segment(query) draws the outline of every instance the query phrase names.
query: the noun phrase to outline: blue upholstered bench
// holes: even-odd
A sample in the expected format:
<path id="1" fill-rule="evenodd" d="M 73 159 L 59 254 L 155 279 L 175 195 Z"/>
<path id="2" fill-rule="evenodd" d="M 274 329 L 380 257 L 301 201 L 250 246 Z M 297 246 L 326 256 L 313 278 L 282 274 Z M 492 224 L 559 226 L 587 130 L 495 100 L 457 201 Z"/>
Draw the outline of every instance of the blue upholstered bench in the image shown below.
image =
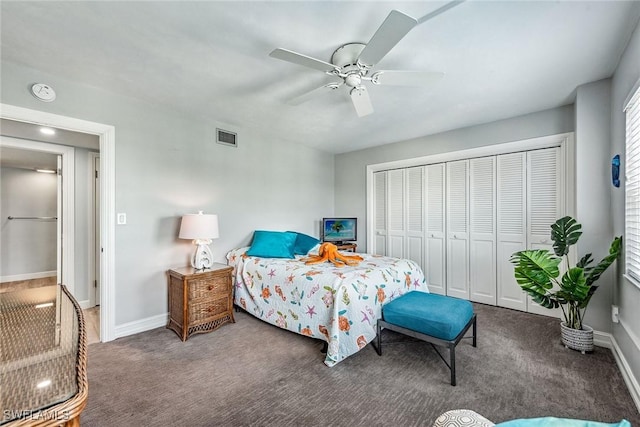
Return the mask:
<path id="1" fill-rule="evenodd" d="M 378 354 L 382 355 L 382 345 L 381 332 L 384 328 L 431 343 L 438 354 L 449 368 L 451 373 L 451 385 L 456 386 L 455 359 L 455 347 L 464 337 L 469 328 L 473 326 L 472 338 L 474 347 L 476 347 L 476 317 L 472 305 L 469 301 L 447 296 L 416 291 L 412 291 L 405 294 L 388 303 L 382 307 L 382 318 L 377 321 L 377 337 L 374 346 Z M 433 344 L 448 347 L 450 354 L 449 363 L 442 355 Z"/>

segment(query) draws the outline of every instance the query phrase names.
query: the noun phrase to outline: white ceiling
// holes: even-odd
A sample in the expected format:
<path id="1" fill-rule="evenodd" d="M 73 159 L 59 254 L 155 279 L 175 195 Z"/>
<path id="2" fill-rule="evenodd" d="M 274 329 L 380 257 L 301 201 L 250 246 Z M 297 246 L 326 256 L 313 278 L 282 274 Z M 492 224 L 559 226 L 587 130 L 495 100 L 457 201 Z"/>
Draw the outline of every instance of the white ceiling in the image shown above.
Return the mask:
<path id="1" fill-rule="evenodd" d="M 358 119 L 346 91 L 338 90 L 298 106 L 287 105 L 285 101 L 332 80 L 318 71 L 270 58 L 267 54 L 279 46 L 329 62 L 333 51 L 347 42 L 367 42 L 393 8 L 419 19 L 447 2 L 315 1 L 268 2 L 222 1 L 182 2 L 0 2 L 2 60 L 21 64 L 90 85 L 164 105 L 197 117 L 230 124 L 242 134 L 242 128 L 250 128 L 269 139 L 284 139 L 336 153 L 369 147 L 529 113 L 572 103 L 576 86 L 611 76 L 640 15 L 640 1 L 488 1 L 470 0 L 414 28 L 375 68 L 444 71 L 446 77 L 431 89 L 368 86 L 375 113 Z"/>

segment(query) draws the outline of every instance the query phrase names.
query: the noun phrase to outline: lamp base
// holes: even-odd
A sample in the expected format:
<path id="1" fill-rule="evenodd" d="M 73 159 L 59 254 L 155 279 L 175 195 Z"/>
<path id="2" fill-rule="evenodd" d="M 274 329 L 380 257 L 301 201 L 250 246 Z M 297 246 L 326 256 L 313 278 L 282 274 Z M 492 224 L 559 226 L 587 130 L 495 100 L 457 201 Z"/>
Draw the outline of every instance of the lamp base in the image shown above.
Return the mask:
<path id="1" fill-rule="evenodd" d="M 191 262 L 192 267 L 198 270 L 206 269 L 211 267 L 213 263 L 213 258 L 212 253 L 207 243 L 210 242 L 205 243 L 202 241 L 196 241 L 197 247 L 195 252 L 192 257 Z"/>

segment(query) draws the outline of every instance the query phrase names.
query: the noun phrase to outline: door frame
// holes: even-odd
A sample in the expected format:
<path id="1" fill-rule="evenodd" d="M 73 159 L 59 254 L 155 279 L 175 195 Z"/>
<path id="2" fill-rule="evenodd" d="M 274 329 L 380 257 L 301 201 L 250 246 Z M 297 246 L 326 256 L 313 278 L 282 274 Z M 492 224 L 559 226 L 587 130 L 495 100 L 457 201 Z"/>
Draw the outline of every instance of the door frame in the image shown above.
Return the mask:
<path id="1" fill-rule="evenodd" d="M 96 280 L 96 251 L 97 247 L 96 236 L 96 229 L 98 225 L 96 222 L 96 204 L 99 205 L 100 198 L 96 199 L 96 190 L 95 185 L 96 175 L 95 160 L 100 158 L 100 152 L 88 152 L 89 164 L 89 182 L 91 195 L 88 198 L 88 248 L 89 259 L 88 272 L 89 275 L 88 286 L 89 306 L 92 307 L 96 306 L 96 296 L 94 280 Z M 98 181 L 100 178 L 98 173 L 98 175 Z"/>
<path id="2" fill-rule="evenodd" d="M 100 188 L 100 197 L 101 265 L 100 277 L 101 281 L 100 340 L 106 342 L 115 339 L 115 127 L 113 126 L 21 107 L 8 104 L 0 104 L 0 118 L 41 125 L 99 136 L 100 162 L 101 173 L 99 178 Z"/>
<path id="3" fill-rule="evenodd" d="M 62 222 L 58 221 L 58 226 L 62 225 L 62 233 L 56 238 L 62 240 L 62 253 L 59 249 L 61 245 L 60 241 L 56 242 L 57 274 L 57 283 L 64 283 L 71 293 L 75 295 L 75 264 L 74 259 L 75 233 L 74 190 L 75 182 L 74 178 L 75 174 L 75 151 L 73 147 L 5 136 L 0 136 L 0 146 L 32 151 L 38 151 L 62 156 L 62 198 Z"/>

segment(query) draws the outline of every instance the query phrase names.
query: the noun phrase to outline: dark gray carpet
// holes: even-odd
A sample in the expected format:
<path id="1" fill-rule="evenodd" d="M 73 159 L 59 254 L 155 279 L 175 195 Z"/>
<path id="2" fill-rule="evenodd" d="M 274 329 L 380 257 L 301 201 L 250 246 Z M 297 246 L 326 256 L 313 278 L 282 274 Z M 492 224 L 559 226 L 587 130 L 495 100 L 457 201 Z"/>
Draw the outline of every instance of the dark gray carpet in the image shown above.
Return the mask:
<path id="1" fill-rule="evenodd" d="M 482 305 L 474 305 L 478 316 L 478 348 L 473 348 L 468 340 L 462 340 L 457 349 L 457 387 L 449 385 L 449 371 L 428 343 L 400 342 L 383 346 L 383 356 L 378 356 L 371 345 L 332 368 L 324 366 L 321 342 L 278 329 L 243 313 L 235 313 L 237 323 L 225 325 L 212 333 L 193 336 L 183 344 L 173 331 L 161 328 L 106 343 L 89 345 L 89 400 L 82 417 L 82 426 L 365 426 L 429 426 L 441 412 L 457 408 L 472 409 L 495 422 L 516 418 L 550 416 L 613 422 L 625 418 L 640 427 L 640 417 L 610 351 L 599 347 L 588 356 L 566 349 L 560 343 L 559 321 L 552 318 Z M 385 331 L 384 338 L 397 341 L 401 336 Z"/>

